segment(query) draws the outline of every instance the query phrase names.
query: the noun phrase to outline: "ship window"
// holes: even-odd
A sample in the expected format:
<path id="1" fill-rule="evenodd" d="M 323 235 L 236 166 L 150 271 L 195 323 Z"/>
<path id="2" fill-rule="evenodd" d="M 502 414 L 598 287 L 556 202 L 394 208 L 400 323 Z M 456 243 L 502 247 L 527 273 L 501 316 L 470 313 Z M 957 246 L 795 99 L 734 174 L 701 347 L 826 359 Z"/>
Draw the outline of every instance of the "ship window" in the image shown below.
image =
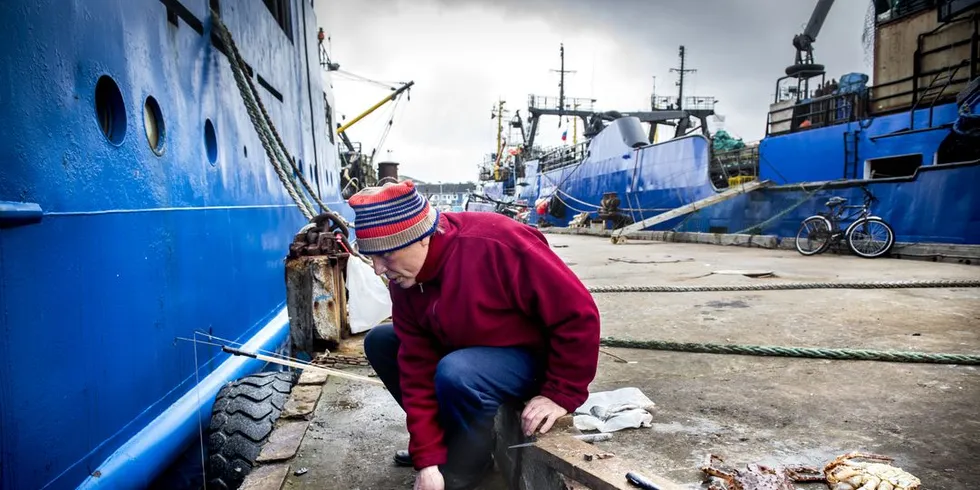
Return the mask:
<path id="1" fill-rule="evenodd" d="M 263 1 L 276 21 L 287 37 L 292 41 L 293 37 L 292 33 L 291 14 L 291 4 L 290 0 L 263 0 Z"/>
<path id="2" fill-rule="evenodd" d="M 207 157 L 211 165 L 215 165 L 217 158 L 217 145 L 216 132 L 213 124 L 210 119 L 206 119 L 204 130 L 204 140 Z"/>
<path id="3" fill-rule="evenodd" d="M 120 145 L 123 141 L 126 129 L 126 112 L 122 96 L 118 86 L 111 77 L 104 75 L 96 83 L 95 98 L 95 106 L 98 120 L 101 130 L 111 144 Z"/>
<path id="4" fill-rule="evenodd" d="M 243 150 L 245 158 L 248 158 L 248 155 L 247 146 L 244 146 L 243 144 Z"/>
<path id="5" fill-rule="evenodd" d="M 882 179 L 913 176 L 922 164 L 922 154 L 911 154 L 884 158 L 870 159 L 865 162 L 865 179 Z"/>
<path id="6" fill-rule="evenodd" d="M 151 150 L 158 155 L 162 155 L 163 151 L 165 135 L 165 128 L 161 110 L 157 101 L 152 96 L 148 96 L 145 101 L 143 110 L 144 126 L 148 144 Z"/>

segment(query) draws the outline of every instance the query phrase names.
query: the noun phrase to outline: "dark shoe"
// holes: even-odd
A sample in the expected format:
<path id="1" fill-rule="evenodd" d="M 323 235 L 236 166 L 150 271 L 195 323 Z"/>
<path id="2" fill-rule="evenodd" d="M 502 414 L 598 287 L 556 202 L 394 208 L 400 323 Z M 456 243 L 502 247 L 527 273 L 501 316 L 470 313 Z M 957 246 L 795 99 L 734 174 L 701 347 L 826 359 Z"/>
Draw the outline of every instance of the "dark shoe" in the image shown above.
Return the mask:
<path id="1" fill-rule="evenodd" d="M 446 490 L 472 490 L 476 488 L 488 478 L 495 467 L 493 458 L 491 456 L 487 461 L 483 467 L 474 474 L 463 475 L 448 470 L 444 468 L 440 468 L 444 478 Z"/>
<path id="2" fill-rule="evenodd" d="M 399 450 L 395 452 L 394 461 L 397 466 L 412 467 L 413 463 L 410 453 L 406 450 Z"/>

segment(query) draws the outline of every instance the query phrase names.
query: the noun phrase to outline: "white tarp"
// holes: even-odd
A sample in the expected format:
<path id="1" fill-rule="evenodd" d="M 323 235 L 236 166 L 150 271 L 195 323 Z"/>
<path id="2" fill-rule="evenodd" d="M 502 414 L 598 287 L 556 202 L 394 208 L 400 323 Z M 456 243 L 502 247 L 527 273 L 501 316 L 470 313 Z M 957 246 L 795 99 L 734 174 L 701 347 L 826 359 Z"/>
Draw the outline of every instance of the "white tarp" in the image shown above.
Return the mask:
<path id="1" fill-rule="evenodd" d="M 388 289 L 381 277 L 375 274 L 372 267 L 355 257 L 350 257 L 347 263 L 347 278 L 346 285 L 349 292 L 348 309 L 348 316 L 352 335 L 369 330 L 391 315 L 391 302 Z"/>

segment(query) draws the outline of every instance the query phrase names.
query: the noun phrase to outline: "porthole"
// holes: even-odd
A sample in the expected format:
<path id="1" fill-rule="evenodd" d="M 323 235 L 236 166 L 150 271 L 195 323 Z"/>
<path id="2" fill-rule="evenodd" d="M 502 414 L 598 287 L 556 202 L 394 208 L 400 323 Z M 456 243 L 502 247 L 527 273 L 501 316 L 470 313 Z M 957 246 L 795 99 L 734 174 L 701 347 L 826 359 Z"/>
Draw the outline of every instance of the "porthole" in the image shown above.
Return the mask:
<path id="1" fill-rule="evenodd" d="M 245 158 L 248 158 L 248 153 L 247 146 L 244 146 L 243 144 L 243 150 Z"/>
<path id="2" fill-rule="evenodd" d="M 126 111 L 122 96 L 118 86 L 110 76 L 102 75 L 97 82 L 95 93 L 95 105 L 97 118 L 102 132 L 109 142 L 118 146 L 123 142 L 126 130 Z"/>
<path id="3" fill-rule="evenodd" d="M 148 96 L 145 101 L 143 110 L 144 126 L 148 144 L 150 148 L 155 154 L 160 155 L 163 153 L 165 134 L 165 127 L 161 111 L 158 103 L 152 96 Z"/>
<path id="4" fill-rule="evenodd" d="M 213 166 L 216 162 L 217 158 L 217 143 L 215 127 L 210 119 L 206 119 L 204 127 L 204 138 L 206 153 L 209 161 Z"/>

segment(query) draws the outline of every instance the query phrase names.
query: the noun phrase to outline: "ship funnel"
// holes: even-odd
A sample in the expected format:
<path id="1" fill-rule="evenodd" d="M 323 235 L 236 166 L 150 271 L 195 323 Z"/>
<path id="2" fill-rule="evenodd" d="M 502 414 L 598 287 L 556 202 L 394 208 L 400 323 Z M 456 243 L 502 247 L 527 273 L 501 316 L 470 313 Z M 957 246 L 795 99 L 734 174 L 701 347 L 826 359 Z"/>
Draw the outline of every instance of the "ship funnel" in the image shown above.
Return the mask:
<path id="1" fill-rule="evenodd" d="M 612 124 L 616 126 L 622 138 L 623 143 L 630 148 L 637 148 L 649 145 L 649 139 L 645 131 L 639 118 L 634 116 L 617 118 Z"/>
<path id="2" fill-rule="evenodd" d="M 381 185 L 388 182 L 398 183 L 398 170 L 397 168 L 399 164 L 395 162 L 378 162 L 378 184 Z"/>

